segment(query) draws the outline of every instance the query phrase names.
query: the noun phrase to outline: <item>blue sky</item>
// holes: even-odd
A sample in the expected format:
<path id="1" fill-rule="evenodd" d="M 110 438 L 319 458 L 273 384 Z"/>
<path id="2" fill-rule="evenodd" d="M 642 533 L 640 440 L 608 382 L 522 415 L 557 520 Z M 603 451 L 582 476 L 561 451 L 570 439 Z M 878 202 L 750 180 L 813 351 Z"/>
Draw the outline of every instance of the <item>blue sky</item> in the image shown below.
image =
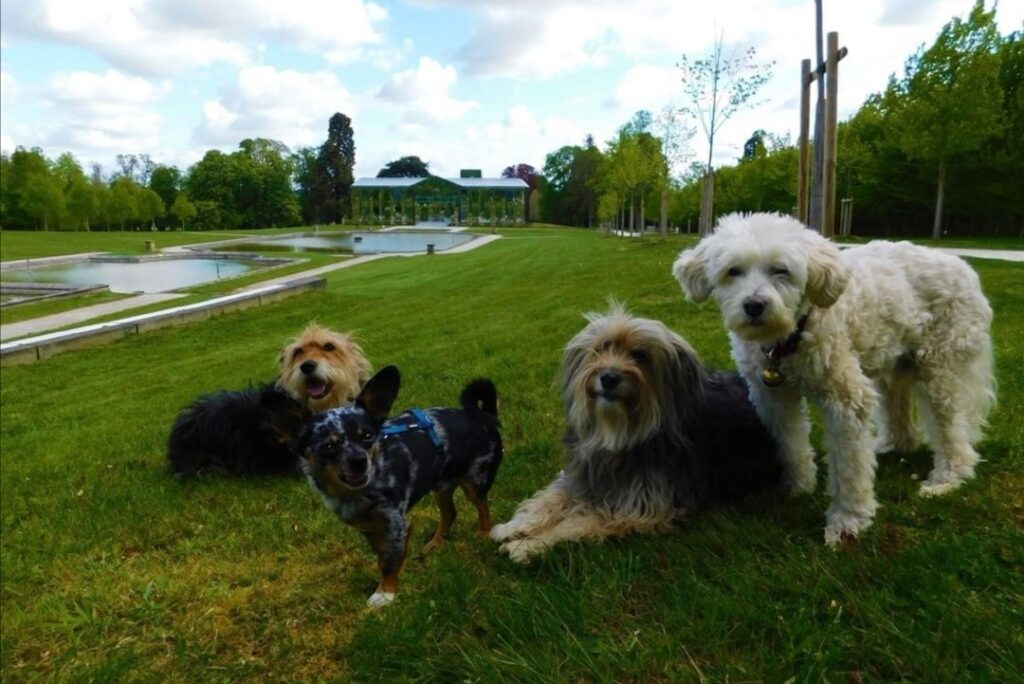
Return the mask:
<path id="1" fill-rule="evenodd" d="M 732 162 L 754 129 L 796 137 L 799 60 L 813 55 L 814 3 L 810 0 L 721 0 L 711 3 L 682 0 L 375 0 L 3 0 L 0 4 L 0 148 L 9 153 L 17 145 L 42 147 L 50 157 L 70 150 L 85 166 L 96 161 L 113 172 L 117 153 L 149 153 L 156 161 L 186 168 L 210 148 L 233 150 L 244 137 L 277 138 L 292 148 L 322 143 L 330 114 L 341 110 L 353 119 L 357 151 L 356 176 L 373 176 L 387 160 L 418 154 L 440 175 L 456 175 L 459 168 L 479 168 L 489 176 L 516 162 L 542 167 L 545 155 L 563 145 L 580 143 L 589 133 L 602 145 L 637 110 L 684 104 L 676 66 L 680 56 L 702 57 L 720 33 L 732 48 L 756 47 L 759 60 L 776 62 L 759 106 L 735 115 L 716 140 L 716 164 Z M 971 0 L 825 0 L 825 30 L 837 30 L 849 52 L 840 69 L 840 118 L 851 115 L 870 93 L 879 91 L 918 45 L 931 43 L 945 22 L 970 10 Z M 997 16 L 1002 32 L 1023 28 L 1024 2 L 1003 0 Z M 699 133 L 690 144 L 695 159 L 706 157 L 706 143 Z"/>

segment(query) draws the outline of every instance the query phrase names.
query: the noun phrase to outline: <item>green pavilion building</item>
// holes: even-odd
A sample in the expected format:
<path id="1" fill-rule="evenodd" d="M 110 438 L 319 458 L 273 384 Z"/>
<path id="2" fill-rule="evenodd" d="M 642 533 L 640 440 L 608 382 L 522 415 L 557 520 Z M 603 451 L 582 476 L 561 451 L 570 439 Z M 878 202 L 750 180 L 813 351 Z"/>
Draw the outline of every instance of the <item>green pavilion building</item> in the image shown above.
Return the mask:
<path id="1" fill-rule="evenodd" d="M 434 176 L 411 178 L 360 178 L 351 185 L 352 217 L 357 224 L 410 225 L 423 222 L 439 222 L 454 225 L 522 225 L 527 219 L 528 184 L 519 178 L 479 178 L 479 172 L 463 171 L 460 178 L 445 178 Z"/>

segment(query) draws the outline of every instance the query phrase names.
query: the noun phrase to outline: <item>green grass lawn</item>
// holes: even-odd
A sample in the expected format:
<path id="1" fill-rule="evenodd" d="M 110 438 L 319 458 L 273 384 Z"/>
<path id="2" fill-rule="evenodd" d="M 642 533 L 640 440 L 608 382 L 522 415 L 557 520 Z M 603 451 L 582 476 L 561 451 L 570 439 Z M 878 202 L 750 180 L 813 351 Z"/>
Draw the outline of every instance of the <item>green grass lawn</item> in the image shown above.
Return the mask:
<path id="1" fill-rule="evenodd" d="M 299 478 L 175 482 L 165 468 L 165 438 L 177 410 L 202 392 L 270 379 L 279 347 L 311 320 L 356 333 L 375 366 L 396 363 L 404 374 L 398 406 L 453 404 L 464 381 L 479 374 L 493 377 L 500 391 L 506 456 L 491 499 L 497 521 L 559 471 L 563 418 L 555 383 L 562 346 L 584 324 L 580 312 L 603 308 L 609 295 L 677 330 L 714 366 L 731 365 L 726 338 L 716 307 L 687 304 L 668 270 L 687 238 L 616 239 L 585 230 L 507 230 L 505 239 L 466 254 L 380 260 L 328 274 L 328 289 L 184 327 L 160 329 L 101 348 L 63 354 L 40 364 L 3 369 L 0 385 L 0 542 L 0 676 L 6 681 L 366 681 L 509 682 L 624 681 L 1019 681 L 1024 670 L 1024 339 L 1024 264 L 974 261 L 993 304 L 1000 393 L 977 479 L 946 498 L 923 500 L 915 492 L 931 465 L 928 451 L 882 457 L 878 477 L 880 509 L 875 525 L 856 543 L 834 551 L 823 545 L 824 475 L 813 497 L 767 495 L 743 505 L 704 512 L 669 534 L 594 545 L 564 545 L 529 567 L 514 565 L 491 542 L 475 538 L 471 506 L 457 496 L 460 515 L 448 546 L 406 565 L 397 604 L 377 613 L 364 607 L 377 582 L 374 560 L 360 534 L 341 526 Z M 413 512 L 415 547 L 429 539 L 438 515 L 426 500 Z"/>

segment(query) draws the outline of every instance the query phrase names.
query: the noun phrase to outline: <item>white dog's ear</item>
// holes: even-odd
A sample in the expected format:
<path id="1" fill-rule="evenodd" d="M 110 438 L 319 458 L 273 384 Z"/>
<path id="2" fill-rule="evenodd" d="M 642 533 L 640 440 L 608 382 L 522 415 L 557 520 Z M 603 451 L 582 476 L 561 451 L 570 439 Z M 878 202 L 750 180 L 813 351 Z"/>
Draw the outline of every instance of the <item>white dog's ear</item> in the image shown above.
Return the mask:
<path id="1" fill-rule="evenodd" d="M 845 290 L 850 276 L 848 267 L 841 261 L 839 249 L 831 242 L 815 234 L 808 253 L 808 272 L 806 290 L 807 297 L 816 307 L 827 308 L 834 304 Z"/>
<path id="2" fill-rule="evenodd" d="M 712 287 L 707 274 L 707 252 L 706 243 L 702 242 L 695 248 L 682 252 L 674 264 L 672 271 L 674 276 L 688 297 L 694 302 L 699 303 L 704 301 L 711 295 Z"/>

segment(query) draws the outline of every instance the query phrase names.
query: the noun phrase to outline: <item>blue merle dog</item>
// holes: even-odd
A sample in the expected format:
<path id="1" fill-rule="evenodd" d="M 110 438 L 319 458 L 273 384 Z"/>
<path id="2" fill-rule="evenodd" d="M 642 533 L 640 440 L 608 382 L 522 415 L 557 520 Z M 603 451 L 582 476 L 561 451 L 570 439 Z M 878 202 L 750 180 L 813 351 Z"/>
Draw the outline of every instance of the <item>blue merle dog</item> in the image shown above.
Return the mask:
<path id="1" fill-rule="evenodd" d="M 384 367 L 367 382 L 353 404 L 309 416 L 293 443 L 299 456 L 301 467 L 327 507 L 345 523 L 361 531 L 377 554 L 382 579 L 367 604 L 377 608 L 394 600 L 411 530 L 406 514 L 422 497 L 432 490 L 440 510 L 440 523 L 424 551 L 441 544 L 455 520 L 454 490 L 459 486 L 477 509 L 479 535 L 486 536 L 492 528 L 487 498 L 503 456 L 497 411 L 498 400 L 493 382 L 485 379 L 472 380 L 461 392 L 461 408 L 412 409 L 388 421 L 387 417 L 399 391 L 400 374 L 395 366 Z M 263 396 L 284 431 L 295 425 L 296 407 L 285 394 L 270 392 Z"/>

